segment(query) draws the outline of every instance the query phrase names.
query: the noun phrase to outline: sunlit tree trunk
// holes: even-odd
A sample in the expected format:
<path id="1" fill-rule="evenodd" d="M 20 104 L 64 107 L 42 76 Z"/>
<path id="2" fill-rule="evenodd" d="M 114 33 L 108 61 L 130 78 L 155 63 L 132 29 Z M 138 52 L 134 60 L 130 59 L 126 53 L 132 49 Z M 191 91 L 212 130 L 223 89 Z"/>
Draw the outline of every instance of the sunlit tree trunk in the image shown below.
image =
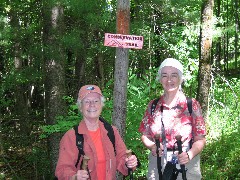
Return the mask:
<path id="1" fill-rule="evenodd" d="M 224 34 L 224 42 L 223 40 L 224 46 L 223 44 L 224 48 L 224 70 L 225 74 L 228 74 L 228 56 L 229 40 L 229 33 L 227 30 Z M 227 0 L 222 2 L 226 3 L 224 5 L 225 10 L 224 8 L 225 13 L 226 11 L 224 18 L 225 16 L 224 23 L 224 29 L 228 29 L 229 27 L 229 5 L 228 0 Z"/>
<path id="2" fill-rule="evenodd" d="M 221 54 L 221 36 L 217 38 L 216 46 L 215 61 L 215 65 L 217 68 L 221 68 L 220 64 L 221 58 L 222 57 Z M 217 18 L 220 18 L 221 8 L 221 0 L 217 0 L 217 12 L 216 14 Z M 219 24 L 218 22 L 217 27 L 220 27 L 220 23 Z"/>
<path id="3" fill-rule="evenodd" d="M 59 37 L 63 35 L 64 30 L 63 13 L 63 7 L 59 4 L 53 4 L 50 0 L 45 0 L 44 3 L 44 47 L 43 54 L 44 52 L 45 70 L 45 85 L 44 83 L 45 89 L 45 115 L 47 124 L 56 124 L 56 117 L 65 115 L 66 110 L 66 106 L 63 100 L 63 96 L 65 95 L 65 71 L 64 69 L 65 59 L 63 51 Z M 51 174 L 54 174 L 56 164 L 58 157 L 59 145 L 61 134 L 53 133 L 48 140 L 49 152 L 51 163 Z"/>
<path id="4" fill-rule="evenodd" d="M 234 44 L 235 48 L 235 69 L 238 69 L 240 66 L 238 63 L 238 61 L 237 61 L 239 57 L 239 44 L 238 46 L 239 42 L 239 23 L 240 25 L 239 16 L 239 0 L 235 0 L 235 46 Z"/>
<path id="5" fill-rule="evenodd" d="M 209 94 L 210 89 L 211 85 L 211 52 L 212 44 L 213 18 L 213 14 L 214 0 L 204 0 L 202 5 L 201 24 L 200 45 L 200 50 L 199 69 L 198 90 L 197 98 L 200 103 L 202 107 L 203 113 L 204 118 L 207 119 L 208 115 Z"/>
<path id="6" fill-rule="evenodd" d="M 114 80 L 113 105 L 113 124 L 117 127 L 122 138 L 124 138 L 125 134 L 126 121 L 127 109 L 127 87 L 128 77 L 129 55 L 129 49 L 125 48 L 116 48 L 116 59 L 115 61 Z M 130 1 L 128 0 L 118 0 L 117 3 L 117 15 L 116 30 L 117 34 L 129 34 L 130 27 Z M 117 174 L 117 179 L 122 179 L 122 176 L 119 174 Z"/>
<path id="7" fill-rule="evenodd" d="M 125 131 L 125 124 L 127 109 L 126 104 L 127 106 L 127 85 L 128 77 L 129 55 L 129 49 L 125 48 L 116 48 L 116 57 L 114 75 L 114 92 L 113 97 L 114 95 L 113 107 L 114 111 L 113 112 L 113 124 L 116 125 L 119 131 L 122 138 L 124 137 Z M 118 0 L 117 3 L 117 21 L 116 28 L 117 34 L 129 34 L 130 14 L 130 4 L 129 0 Z"/>

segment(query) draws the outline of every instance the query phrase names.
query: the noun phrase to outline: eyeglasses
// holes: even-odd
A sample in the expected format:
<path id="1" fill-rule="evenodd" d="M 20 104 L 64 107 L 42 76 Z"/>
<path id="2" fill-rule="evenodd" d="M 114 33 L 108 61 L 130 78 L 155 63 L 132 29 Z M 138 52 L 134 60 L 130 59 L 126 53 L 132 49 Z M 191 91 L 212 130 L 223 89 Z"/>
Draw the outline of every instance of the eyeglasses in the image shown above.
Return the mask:
<path id="1" fill-rule="evenodd" d="M 95 105 L 99 105 L 101 103 L 100 99 L 97 99 L 93 100 L 86 100 L 82 101 L 83 104 L 89 106 L 91 104 Z"/>

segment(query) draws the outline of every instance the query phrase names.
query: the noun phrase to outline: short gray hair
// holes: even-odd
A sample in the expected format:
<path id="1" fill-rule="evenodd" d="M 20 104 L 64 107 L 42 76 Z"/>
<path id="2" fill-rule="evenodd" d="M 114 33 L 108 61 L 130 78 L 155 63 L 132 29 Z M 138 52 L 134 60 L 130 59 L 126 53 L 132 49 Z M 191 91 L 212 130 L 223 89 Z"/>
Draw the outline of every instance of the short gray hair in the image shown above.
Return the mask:
<path id="1" fill-rule="evenodd" d="M 77 105 L 80 110 L 82 103 L 82 99 L 81 101 L 78 97 L 77 101 L 76 105 Z M 106 100 L 104 96 L 101 96 L 100 99 L 103 107 L 105 104 L 105 102 Z"/>

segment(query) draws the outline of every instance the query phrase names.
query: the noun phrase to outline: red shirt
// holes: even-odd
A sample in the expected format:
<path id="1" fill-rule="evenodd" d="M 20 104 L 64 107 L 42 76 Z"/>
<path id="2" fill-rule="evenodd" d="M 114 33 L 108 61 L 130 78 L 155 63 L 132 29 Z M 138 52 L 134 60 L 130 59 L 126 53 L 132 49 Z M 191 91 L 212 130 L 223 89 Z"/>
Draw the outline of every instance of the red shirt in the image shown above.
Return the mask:
<path id="1" fill-rule="evenodd" d="M 98 180 L 105 180 L 106 178 L 106 160 L 104 152 L 101 138 L 100 129 L 99 127 L 97 130 L 98 131 L 89 131 L 90 136 L 95 146 L 96 148 L 97 146 L 97 160 L 98 158 L 97 167 L 97 174 Z"/>
<path id="2" fill-rule="evenodd" d="M 192 97 L 192 114 L 190 115 L 188 110 L 186 98 L 183 94 L 180 94 L 177 100 L 175 105 L 171 108 L 165 104 L 163 96 L 160 97 L 153 115 L 151 115 L 151 107 L 153 100 L 148 104 L 148 107 L 140 124 L 139 130 L 142 134 L 150 136 L 154 139 L 154 135 L 158 133 L 162 134 L 162 124 L 161 119 L 163 122 L 166 136 L 167 148 L 173 148 L 176 141 L 175 136 L 180 134 L 182 137 L 182 141 L 184 141 L 183 146 L 187 147 L 189 143 L 193 136 L 206 135 L 206 131 L 204 119 L 203 120 L 200 104 Z M 161 111 L 161 106 L 163 106 L 163 114 Z M 159 141 L 162 141 L 161 137 Z"/>

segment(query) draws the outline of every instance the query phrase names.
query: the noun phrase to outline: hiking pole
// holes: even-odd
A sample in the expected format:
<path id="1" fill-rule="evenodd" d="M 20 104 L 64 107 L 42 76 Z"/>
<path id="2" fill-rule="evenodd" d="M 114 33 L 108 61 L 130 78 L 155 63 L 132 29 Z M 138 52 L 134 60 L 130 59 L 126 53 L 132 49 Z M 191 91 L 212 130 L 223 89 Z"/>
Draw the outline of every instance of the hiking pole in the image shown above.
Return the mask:
<path id="1" fill-rule="evenodd" d="M 89 175 L 89 179 L 91 180 L 91 179 L 88 167 L 88 161 L 91 159 L 87 156 L 85 155 L 83 156 L 82 165 L 82 169 L 87 171 Z"/>
<path id="2" fill-rule="evenodd" d="M 182 152 L 182 141 L 181 140 L 182 136 L 180 135 L 179 135 L 175 136 L 175 137 L 177 141 L 177 143 L 179 154 L 183 153 Z M 184 164 L 180 164 L 180 165 L 182 172 L 182 178 L 183 180 L 187 180 L 186 176 L 185 165 Z"/>
<path id="3" fill-rule="evenodd" d="M 133 180 L 133 172 L 132 168 L 128 168 L 128 172 L 130 176 L 130 180 Z M 126 150 L 127 157 L 130 157 L 132 154 L 132 150 Z"/>
<path id="4" fill-rule="evenodd" d="M 155 140 L 157 149 L 156 148 L 157 158 L 157 165 L 159 177 L 159 180 L 162 180 L 162 173 L 161 168 L 162 170 L 161 163 L 161 157 L 159 155 L 160 144 L 159 137 L 160 139 L 160 134 L 155 134 L 155 138 L 154 136 Z"/>

